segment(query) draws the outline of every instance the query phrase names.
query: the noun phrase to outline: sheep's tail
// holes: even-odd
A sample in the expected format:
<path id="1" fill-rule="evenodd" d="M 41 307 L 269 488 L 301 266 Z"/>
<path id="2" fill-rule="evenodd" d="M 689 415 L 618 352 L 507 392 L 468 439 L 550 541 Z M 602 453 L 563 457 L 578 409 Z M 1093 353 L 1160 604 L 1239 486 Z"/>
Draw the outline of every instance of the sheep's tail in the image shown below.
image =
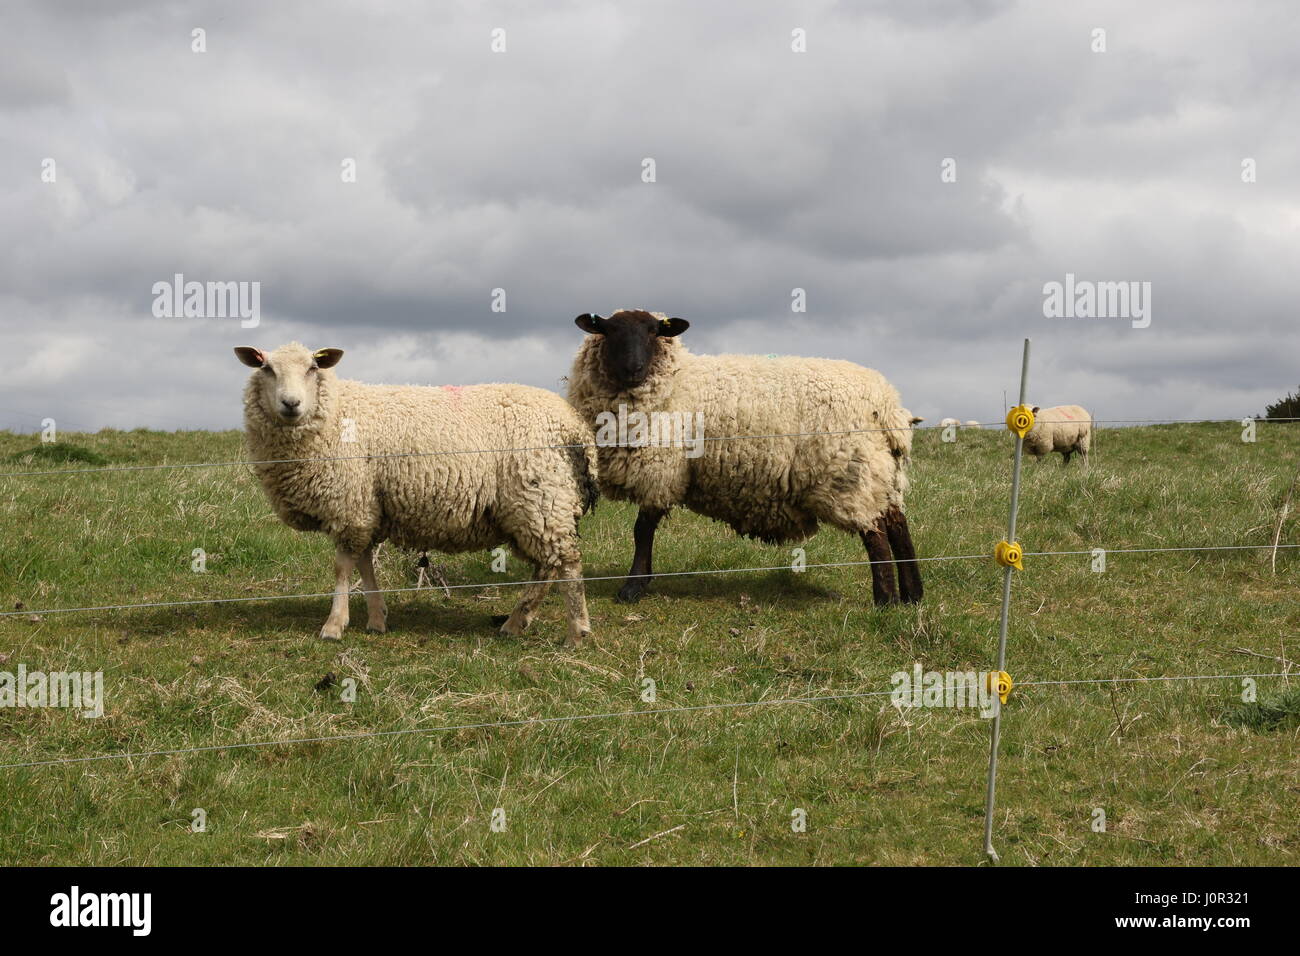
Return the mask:
<path id="1" fill-rule="evenodd" d="M 883 416 L 884 436 L 893 457 L 905 464 L 909 463 L 913 442 L 913 418 L 909 410 L 900 406 L 896 406 Z"/>
<path id="2" fill-rule="evenodd" d="M 592 435 L 579 430 L 573 434 L 566 449 L 580 496 L 584 516 L 595 508 L 599 496 L 597 454 Z"/>
<path id="3" fill-rule="evenodd" d="M 902 508 L 904 495 L 909 486 L 907 468 L 910 462 L 913 440 L 913 428 L 916 421 L 908 409 L 896 405 L 883 416 L 884 434 L 893 462 L 893 474 L 890 482 L 889 499 L 891 505 Z"/>

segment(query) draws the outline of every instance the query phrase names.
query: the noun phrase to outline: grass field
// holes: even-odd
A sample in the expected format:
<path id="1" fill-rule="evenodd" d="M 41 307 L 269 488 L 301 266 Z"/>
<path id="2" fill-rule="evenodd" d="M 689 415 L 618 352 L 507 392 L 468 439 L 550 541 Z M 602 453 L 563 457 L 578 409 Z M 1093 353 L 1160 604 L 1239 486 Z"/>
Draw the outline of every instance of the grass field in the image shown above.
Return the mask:
<path id="1" fill-rule="evenodd" d="M 553 593 L 526 640 L 495 637 L 487 618 L 510 610 L 514 590 L 493 583 L 527 578 L 530 570 L 512 558 L 506 575 L 492 573 L 487 554 L 438 556 L 449 583 L 476 587 L 389 595 L 389 634 L 366 635 L 360 595 L 342 645 L 315 640 L 328 608 L 324 598 L 34 616 L 36 609 L 328 591 L 332 572 L 330 543 L 280 526 L 244 466 L 0 479 L 0 598 L 25 614 L 0 618 L 0 669 L 104 671 L 106 710 L 99 720 L 51 709 L 0 709 L 0 763 L 883 690 L 896 670 L 987 670 L 994 662 L 1001 573 L 990 559 L 926 563 L 923 606 L 875 611 L 866 567 L 667 577 L 636 607 L 614 604 L 615 581 L 588 585 L 595 640 L 575 651 L 562 648 L 563 606 Z M 989 723 L 968 710 L 896 710 L 885 696 L 397 736 L 0 770 L 0 864 L 970 864 L 980 862 Z M 1260 707 L 1242 706 L 1240 679 L 1017 688 L 1004 712 L 996 843 L 1006 864 L 1292 864 L 1300 860 L 1300 699 L 1285 678 L 1259 680 Z M 1014 583 L 1008 669 L 1017 681 L 1276 672 L 1297 655 L 1299 556 L 1281 550 L 1273 572 L 1267 550 L 1110 555 L 1105 573 L 1092 573 L 1088 556 L 1030 558 Z M 1242 443 L 1239 425 L 1205 423 L 1102 431 L 1091 468 L 1027 461 L 1018 537 L 1030 551 L 1270 543 L 1282 499 L 1300 460 L 1300 425 L 1260 425 L 1256 444 Z M 986 554 L 1005 533 L 1012 439 L 989 429 L 944 445 L 935 431 L 918 432 L 909 514 L 921 556 Z M 0 432 L 1 470 L 239 460 L 238 433 L 107 432 L 65 435 L 43 450 L 32 436 Z M 744 541 L 705 519 L 681 512 L 659 530 L 656 571 L 690 571 L 789 565 L 790 550 Z M 621 575 L 630 559 L 632 510 L 604 501 L 582 526 L 588 576 Z M 827 528 L 805 544 L 808 564 L 865 559 L 857 540 Z M 411 584 L 410 558 L 389 552 L 379 571 L 385 588 Z M 319 684 L 326 673 L 358 682 L 354 704 Z M 641 702 L 642 676 L 657 682 L 657 703 Z M 207 551 L 207 573 L 191 571 L 192 549 Z M 206 811 L 207 832 L 190 832 L 193 809 Z M 807 832 L 791 832 L 793 809 L 807 811 Z M 1092 832 L 1094 807 L 1106 811 L 1106 833 Z M 505 832 L 490 828 L 494 807 L 505 810 Z M 1300 542 L 1293 519 L 1281 540 Z"/>

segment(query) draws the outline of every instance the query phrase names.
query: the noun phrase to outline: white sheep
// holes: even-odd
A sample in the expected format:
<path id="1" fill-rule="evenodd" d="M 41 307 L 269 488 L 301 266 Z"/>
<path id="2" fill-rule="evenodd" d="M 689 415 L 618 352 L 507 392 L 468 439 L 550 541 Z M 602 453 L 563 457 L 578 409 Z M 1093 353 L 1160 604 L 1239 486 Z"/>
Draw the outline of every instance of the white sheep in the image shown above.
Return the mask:
<path id="1" fill-rule="evenodd" d="M 703 442 L 688 448 L 665 444 L 613 448 L 598 435 L 601 490 L 610 497 L 636 502 L 635 555 L 619 599 L 638 600 L 651 576 L 654 531 L 667 512 L 679 505 L 730 525 L 736 532 L 772 543 L 799 541 L 815 532 L 820 520 L 861 536 L 872 563 L 873 596 L 877 604 L 921 600 L 922 579 L 902 506 L 915 419 L 901 404 L 896 390 L 880 373 L 845 361 L 791 357 L 693 355 L 675 338 L 688 327 L 687 321 L 638 310 L 618 310 L 608 318 L 584 313 L 575 323 L 589 334 L 577 353 L 569 380 L 568 398 L 590 424 L 621 411 L 675 415 L 704 424 Z"/>
<path id="2" fill-rule="evenodd" d="M 1038 458 L 1053 452 L 1060 452 L 1063 456 L 1063 465 L 1068 465 L 1071 455 L 1075 452 L 1080 453 L 1086 463 L 1091 441 L 1092 419 L 1089 411 L 1077 405 L 1064 405 L 1040 409 L 1037 405 L 1032 408 L 1035 418 L 1034 427 L 1025 435 L 1024 450 Z"/>
<path id="3" fill-rule="evenodd" d="M 967 420 L 964 425 L 964 427 L 969 429 L 972 428 L 977 430 L 981 428 L 980 422 L 973 420 Z"/>
<path id="4" fill-rule="evenodd" d="M 373 548 L 387 539 L 404 548 L 456 552 L 487 549 L 504 543 L 535 564 L 538 583 L 526 586 L 517 606 L 501 625 L 502 634 L 518 635 L 529 625 L 553 579 L 561 578 L 568 614 L 568 642 L 578 644 L 590 631 L 583 586 L 577 520 L 594 505 L 597 493 L 593 434 L 559 395 L 541 389 L 507 384 L 432 387 L 369 385 L 337 378 L 332 370 L 344 353 L 337 349 L 310 350 L 294 342 L 269 353 L 248 346 L 234 349 L 240 360 L 255 369 L 244 391 L 245 432 L 253 467 L 279 517 L 293 529 L 326 533 L 336 545 L 335 586 L 331 611 L 321 631 L 322 639 L 339 640 L 349 620 L 348 597 L 351 572 L 359 565 L 368 608 L 368 630 L 385 632 L 387 610 L 373 570 Z"/>
<path id="5" fill-rule="evenodd" d="M 939 428 L 943 429 L 949 427 L 958 427 L 962 424 L 958 419 L 950 417 L 945 417 L 939 421 Z"/>

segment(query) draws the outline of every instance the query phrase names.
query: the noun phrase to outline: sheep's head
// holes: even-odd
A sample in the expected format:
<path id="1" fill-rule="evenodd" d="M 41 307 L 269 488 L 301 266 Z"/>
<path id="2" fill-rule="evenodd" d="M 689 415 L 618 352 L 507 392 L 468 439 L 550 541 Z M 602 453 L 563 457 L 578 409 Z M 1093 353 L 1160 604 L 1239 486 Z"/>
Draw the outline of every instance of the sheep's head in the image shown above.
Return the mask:
<path id="1" fill-rule="evenodd" d="M 250 382 L 268 419 L 288 425 L 297 425 L 310 420 L 316 411 L 321 370 L 332 368 L 342 358 L 343 350 L 332 348 L 321 349 L 314 352 L 295 342 L 281 347 L 268 354 L 257 348 L 237 347 L 234 352 L 242 363 L 256 370 Z"/>
<path id="2" fill-rule="evenodd" d="M 644 383 L 650 373 L 653 361 L 659 350 L 659 339 L 678 336 L 689 327 L 689 322 L 680 318 L 670 318 L 641 310 L 619 310 L 606 319 L 588 312 L 574 319 L 577 326 L 588 333 L 602 336 L 601 359 L 604 372 L 619 388 L 633 388 Z"/>

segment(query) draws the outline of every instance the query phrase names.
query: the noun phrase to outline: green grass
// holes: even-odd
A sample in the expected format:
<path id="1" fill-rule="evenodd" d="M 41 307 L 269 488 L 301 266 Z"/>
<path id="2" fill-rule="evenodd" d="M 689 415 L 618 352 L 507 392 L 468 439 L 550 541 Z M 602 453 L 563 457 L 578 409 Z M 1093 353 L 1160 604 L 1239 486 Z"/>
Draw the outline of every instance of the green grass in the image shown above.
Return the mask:
<path id="1" fill-rule="evenodd" d="M 1276 731 L 1283 728 L 1293 728 L 1300 723 L 1300 688 L 1292 688 L 1282 693 L 1271 695 L 1265 699 L 1237 705 L 1226 716 L 1230 722 L 1264 732 Z"/>
<path id="2" fill-rule="evenodd" d="M 664 578 L 639 606 L 615 605 L 612 580 L 589 585 L 595 640 L 577 651 L 562 648 L 563 606 L 554 594 L 525 640 L 495 637 L 487 617 L 510 610 L 515 590 L 491 585 L 529 575 L 513 558 L 506 576 L 491 573 L 488 554 L 438 557 L 449 581 L 474 588 L 389 595 L 391 632 L 367 636 L 359 595 L 342 646 L 315 640 L 328 606 L 323 598 L 38 616 L 38 609 L 328 591 L 332 549 L 322 536 L 293 533 L 277 522 L 244 466 L 0 479 L 0 597 L 25 613 L 0 619 L 0 669 L 104 671 L 106 716 L 91 721 L 62 710 L 0 708 L 0 763 L 878 690 L 900 669 L 987 670 L 995 655 L 1001 571 L 989 560 L 926 563 L 923 606 L 875 611 L 865 567 Z M 491 728 L 0 770 L 0 864 L 967 864 L 979 862 L 989 724 L 967 710 L 897 710 L 881 697 Z M 1016 688 L 1004 713 L 996 842 L 1005 864 L 1294 864 L 1300 854 L 1296 685 L 1270 677 L 1259 681 L 1260 705 L 1242 710 L 1240 680 Z M 1030 558 L 1014 583 L 1008 669 L 1017 681 L 1275 672 L 1296 655 L 1298 561 L 1295 552 L 1239 551 L 1109 556 L 1106 573 L 1092 574 L 1088 556 Z M 1103 431 L 1090 469 L 1027 461 L 1018 537 L 1029 551 L 1268 543 L 1300 452 L 1300 426 L 1260 425 L 1257 444 L 1242 444 L 1239 427 L 1224 423 Z M 922 556 L 986 554 L 1005 533 L 1011 442 L 1006 432 L 962 432 L 955 446 L 918 433 L 909 514 Z M 105 432 L 64 436 L 68 468 L 240 459 L 238 433 Z M 710 521 L 681 512 L 661 527 L 655 566 L 662 572 L 788 565 L 791 551 L 738 539 Z M 630 556 L 632 510 L 605 501 L 582 525 L 588 576 L 621 575 Z M 58 452 L 32 449 L 32 436 L 0 433 L 1 470 L 59 468 Z M 805 544 L 808 564 L 864 559 L 857 540 L 828 528 Z M 379 571 L 386 588 L 411 583 L 410 557 L 388 552 Z M 355 704 L 316 686 L 327 673 L 358 682 Z M 658 703 L 640 701 L 642 675 L 657 682 Z M 189 832 L 192 809 L 207 811 L 207 833 Z M 190 571 L 192 549 L 207 551 L 207 573 Z M 808 832 L 791 832 L 793 809 L 807 810 Z M 494 807 L 506 810 L 506 832 L 489 828 Z M 1107 833 L 1091 832 L 1096 807 L 1107 812 Z M 1282 541 L 1300 541 L 1292 519 Z"/>
<path id="3" fill-rule="evenodd" d="M 65 442 L 41 443 L 27 449 L 12 453 L 3 459 L 7 463 L 28 466 L 42 466 L 62 464 L 76 464 L 98 466 L 108 465 L 110 459 L 81 445 Z"/>

